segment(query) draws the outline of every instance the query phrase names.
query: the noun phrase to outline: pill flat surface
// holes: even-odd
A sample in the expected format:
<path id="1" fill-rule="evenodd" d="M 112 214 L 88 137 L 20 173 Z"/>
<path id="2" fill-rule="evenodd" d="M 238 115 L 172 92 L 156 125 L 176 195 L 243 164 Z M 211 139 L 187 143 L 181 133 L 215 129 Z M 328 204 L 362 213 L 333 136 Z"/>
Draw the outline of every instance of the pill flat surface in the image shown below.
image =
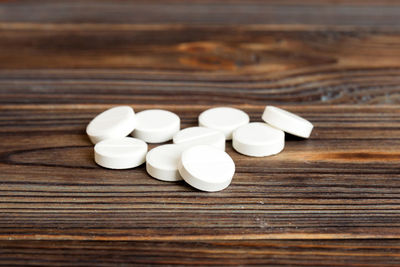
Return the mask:
<path id="1" fill-rule="evenodd" d="M 96 144 L 94 148 L 95 158 L 95 162 L 99 165 L 106 168 L 115 169 L 125 169 L 137 167 L 145 162 L 148 147 L 146 143 L 142 140 L 130 137 L 123 137 L 125 138 L 113 139 L 107 139 L 100 142 Z"/>
<path id="2" fill-rule="evenodd" d="M 200 145 L 210 145 L 225 151 L 225 135 L 221 132 L 217 130 L 212 129 L 203 127 L 190 127 L 182 130 L 175 134 L 173 138 L 173 143 L 191 146 Z"/>
<path id="3" fill-rule="evenodd" d="M 183 179 L 192 186 L 200 190 L 211 192 L 223 190 L 225 188 L 230 184 L 235 171 L 235 165 L 231 157 L 226 152 L 211 146 L 201 145 L 192 147 L 184 151 L 179 162 L 179 171 Z"/>
<path id="4" fill-rule="evenodd" d="M 249 123 L 249 117 L 246 113 L 241 110 L 235 108 L 227 107 L 219 107 L 213 108 L 207 110 L 203 112 L 199 115 L 199 126 L 205 127 L 213 129 L 218 130 L 224 133 L 226 140 L 231 140 L 233 131 L 239 127 Z"/>
<path id="5" fill-rule="evenodd" d="M 265 122 L 288 133 L 301 137 L 305 138 L 309 138 L 313 128 L 313 124 L 307 120 L 297 115 L 290 112 L 277 107 L 271 106 L 267 106 L 264 111 L 262 118 Z"/>
<path id="6" fill-rule="evenodd" d="M 117 106 L 109 109 L 99 114 L 87 125 L 86 132 L 90 139 L 93 144 L 95 144 L 103 140 L 113 138 L 119 138 L 124 137 L 128 135 L 134 130 L 136 123 L 135 115 L 134 111 L 131 107 L 127 106 Z"/>
<path id="7" fill-rule="evenodd" d="M 284 132 L 280 130 L 270 126 L 265 123 L 257 122 L 253 122 L 255 123 L 250 123 L 239 128 L 233 133 L 232 145 L 235 150 L 240 153 L 249 156 L 260 157 L 274 155 L 282 151 L 284 147 Z"/>
<path id="8" fill-rule="evenodd" d="M 172 144 L 168 144 L 155 147 L 147 153 L 146 160 L 146 169 L 149 175 L 157 179 L 164 181 L 176 181 L 183 180 L 178 170 L 178 165 L 181 155 L 184 149 L 178 145 Z"/>
<path id="9" fill-rule="evenodd" d="M 133 136 L 142 140 L 149 143 L 160 143 L 168 141 L 172 139 L 174 134 L 178 132 L 180 128 L 180 118 L 175 114 L 167 110 L 153 109 L 139 112 L 136 114 L 137 124 L 135 129 L 132 134 Z"/>

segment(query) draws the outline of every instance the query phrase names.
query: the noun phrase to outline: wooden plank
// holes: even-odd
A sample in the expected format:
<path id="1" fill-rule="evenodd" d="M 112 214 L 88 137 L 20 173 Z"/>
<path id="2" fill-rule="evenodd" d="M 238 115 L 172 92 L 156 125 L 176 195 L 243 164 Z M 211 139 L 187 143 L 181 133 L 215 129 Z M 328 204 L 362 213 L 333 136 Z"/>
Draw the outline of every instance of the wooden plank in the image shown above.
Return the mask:
<path id="1" fill-rule="evenodd" d="M 95 0 L 73 1 L 52 0 L 30 1 L 4 1 L 0 1 L 0 20 L 5 22 L 74 23 L 131 23 L 136 24 L 141 23 L 216 24 L 224 25 L 245 24 L 279 24 L 344 25 L 399 27 L 398 15 L 400 11 L 399 1 L 388 0 L 382 1 L 363 1 L 359 0 L 343 1 L 319 1 L 315 0 L 297 1 L 292 0 L 284 1 L 262 1 L 258 0 L 248 1 L 205 1 L 201 0 L 189 1 L 174 0 L 160 1 L 131 1 L 115 0 L 99 1 Z"/>
<path id="2" fill-rule="evenodd" d="M 115 103 L 152 104 L 161 102 L 165 104 L 181 103 L 208 104 L 322 104 L 400 104 L 400 31 L 377 31 L 370 29 L 361 30 L 357 28 L 340 29 L 325 27 L 305 27 L 299 28 L 295 26 L 273 27 L 243 26 L 239 27 L 191 26 L 99 25 L 95 26 L 74 24 L 57 26 L 24 24 L 19 26 L 4 24 L 0 34 L 0 103 L 20 104 L 35 103 L 43 104 L 56 103 Z"/>
<path id="3" fill-rule="evenodd" d="M 216 241 L 158 242 L 154 241 L 138 242 L 97 242 L 61 241 L 12 241 L 0 243 L 0 249 L 5 264 L 12 265 L 29 265 L 33 264 L 44 265 L 70 266 L 97 265 L 105 266 L 130 264 L 141 265 L 153 264 L 166 265 L 178 264 L 183 265 L 247 265 L 252 264 L 274 266 L 367 266 L 398 266 L 400 261 L 400 249 L 398 240 L 365 240 L 361 246 L 357 240 L 335 240 L 313 241 L 275 240 L 261 241 L 243 240 L 241 241 Z"/>
<path id="4" fill-rule="evenodd" d="M 92 116 L 108 105 L 69 105 L 3 105 L 0 114 L 2 142 L 0 146 L 0 209 L 4 215 L 0 219 L 0 239 L 109 240 L 166 240 L 263 239 L 301 239 L 400 238 L 399 218 L 400 140 L 399 106 L 368 107 L 364 106 L 285 106 L 290 110 L 309 118 L 316 126 L 311 138 L 305 141 L 288 136 L 285 151 L 275 157 L 259 158 L 245 157 L 235 152 L 229 142 L 226 149 L 236 162 L 237 170 L 232 185 L 222 192 L 212 193 L 199 192 L 182 183 L 166 183 L 155 180 L 147 175 L 143 166 L 136 169 L 124 171 L 113 171 L 100 168 L 93 163 L 92 147 L 84 132 L 85 126 Z M 176 105 L 160 106 L 169 109 L 182 116 L 183 127 L 195 125 L 198 113 L 211 106 Z M 249 113 L 254 121 L 258 121 L 264 106 L 237 106 Z M 137 111 L 152 107 L 142 105 L 137 107 Z"/>

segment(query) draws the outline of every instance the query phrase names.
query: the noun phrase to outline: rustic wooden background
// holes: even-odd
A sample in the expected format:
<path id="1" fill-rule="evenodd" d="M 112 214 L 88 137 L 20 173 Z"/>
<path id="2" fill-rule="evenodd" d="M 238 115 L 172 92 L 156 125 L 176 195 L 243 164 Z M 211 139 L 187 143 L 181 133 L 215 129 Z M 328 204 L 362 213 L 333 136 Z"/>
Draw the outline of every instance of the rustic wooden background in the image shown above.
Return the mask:
<path id="1" fill-rule="evenodd" d="M 301 1 L 219 0 L 113 1 L 109 0 L 59 1 L 9 1 L 1 0 L 0 8 L 0 263 L 4 265 L 104 265 L 134 263 L 140 264 L 231 264 L 361 266 L 400 266 L 400 1 L 338 1 L 305 0 Z M 288 137 L 285 150 L 276 157 L 250 158 L 236 154 L 228 142 L 227 150 L 236 163 L 237 169 L 232 185 L 221 193 L 201 193 L 181 183 L 167 183 L 150 178 L 143 167 L 122 171 L 112 171 L 100 168 L 93 163 L 92 146 L 85 134 L 85 127 L 94 115 L 109 107 L 127 103 L 138 111 L 154 107 L 172 110 L 182 118 L 182 127 L 196 126 L 198 114 L 209 107 L 223 105 L 238 107 L 249 113 L 253 121 L 259 121 L 265 104 L 274 104 L 303 115 L 316 125 L 309 141 Z"/>

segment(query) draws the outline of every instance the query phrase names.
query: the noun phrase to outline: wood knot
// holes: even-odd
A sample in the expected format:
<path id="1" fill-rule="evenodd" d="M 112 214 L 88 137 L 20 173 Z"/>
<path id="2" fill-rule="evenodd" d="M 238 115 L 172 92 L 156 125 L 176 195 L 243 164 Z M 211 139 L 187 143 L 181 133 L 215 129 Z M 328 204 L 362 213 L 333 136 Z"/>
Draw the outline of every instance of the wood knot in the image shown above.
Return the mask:
<path id="1" fill-rule="evenodd" d="M 177 50 L 184 54 L 179 58 L 179 62 L 184 65 L 189 66 L 193 68 L 209 70 L 233 70 L 237 68 L 237 61 L 234 56 L 233 49 L 216 42 L 208 42 L 195 42 L 178 44 Z"/>
<path id="2" fill-rule="evenodd" d="M 178 50 L 182 52 L 195 53 L 204 53 L 217 52 L 218 48 L 222 46 L 220 43 L 212 42 L 208 42 L 204 41 L 206 42 L 198 42 L 182 43 L 178 45 Z"/>

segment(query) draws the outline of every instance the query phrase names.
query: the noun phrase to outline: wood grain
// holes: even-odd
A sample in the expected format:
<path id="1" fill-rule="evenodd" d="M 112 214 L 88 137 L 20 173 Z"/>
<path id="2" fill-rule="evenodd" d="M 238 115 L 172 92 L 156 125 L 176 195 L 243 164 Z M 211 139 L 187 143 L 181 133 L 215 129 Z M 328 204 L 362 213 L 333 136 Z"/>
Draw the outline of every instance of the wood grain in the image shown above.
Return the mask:
<path id="1" fill-rule="evenodd" d="M 165 183 L 149 178 L 143 167 L 125 171 L 112 171 L 103 169 L 95 165 L 92 158 L 92 146 L 84 133 L 85 126 L 92 116 L 109 106 L 92 106 L 88 104 L 73 106 L 66 105 L 3 106 L 1 114 L 2 128 L 1 182 L 2 187 L 1 208 L 4 215 L 1 219 L 0 238 L 24 239 L 115 240 L 165 240 L 268 239 L 399 238 L 399 212 L 398 190 L 400 154 L 399 125 L 398 117 L 400 112 L 397 106 L 367 107 L 339 106 L 299 106 L 287 108 L 308 118 L 315 124 L 316 129 L 309 140 L 299 140 L 289 137 L 284 152 L 274 157 L 264 158 L 253 158 L 242 156 L 232 150 L 230 143 L 227 150 L 236 163 L 237 169 L 232 186 L 221 192 L 208 194 L 194 190 L 183 183 Z M 180 114 L 184 127 L 195 125 L 197 116 L 206 106 L 197 107 L 181 105 L 159 106 Z M 237 106 L 250 114 L 254 121 L 259 120 L 263 106 Z M 138 111 L 150 107 L 136 106 Z"/>
<path id="2" fill-rule="evenodd" d="M 38 25 L 26 24 L 16 27 L 5 23 L 0 30 L 0 92 L 2 96 L 0 103 L 19 104 L 79 103 L 152 104 L 160 102 L 167 104 L 191 102 L 198 105 L 211 104 L 308 104 L 400 104 L 400 31 L 380 32 L 355 28 L 333 30 L 326 27 L 300 29 L 295 26 L 269 27 L 242 26 L 236 27 L 204 26 L 170 26 L 78 25 Z"/>
<path id="3" fill-rule="evenodd" d="M 30 1 L 0 1 L 0 265 L 18 265 L 100 266 L 119 265 L 213 265 L 390 266 L 400 266 L 400 26 L 398 18 L 400 6 L 398 1 L 315 1 L 208 0 L 126 1 Z M 225 105 L 239 108 L 247 112 L 253 121 L 259 121 L 265 104 L 274 104 L 304 116 L 316 125 L 311 138 L 306 140 L 287 135 L 285 149 L 280 155 L 264 158 L 250 158 L 236 153 L 228 141 L 227 152 L 233 157 L 237 169 L 231 187 L 216 193 L 199 192 L 181 182 L 169 183 L 151 179 L 143 166 L 131 170 L 113 171 L 101 168 L 93 162 L 93 147 L 85 133 L 86 124 L 99 112 L 119 104 L 131 105 L 137 111 L 153 108 L 164 108 L 181 116 L 182 128 L 196 125 L 199 112 L 211 107 Z"/>
<path id="4" fill-rule="evenodd" d="M 50 241 L 12 241 L 0 245 L 6 264 L 31 264 L 69 266 L 78 266 L 91 264 L 100 265 L 122 265 L 127 262 L 133 262 L 137 265 L 146 265 L 150 264 L 167 265 L 179 264 L 184 265 L 248 265 L 252 264 L 302 266 L 349 266 L 353 261 L 363 266 L 398 266 L 399 244 L 396 240 L 365 240 L 361 246 L 358 241 L 350 240 L 307 241 L 287 240 L 267 240 L 261 241 L 243 240 L 241 241 L 212 241 L 160 242 L 154 241 L 132 242 L 104 242 Z M 38 253 L 46 257 L 37 258 Z"/>
<path id="5" fill-rule="evenodd" d="M 288 0 L 252 0 L 248 1 L 238 0 L 192 0 L 188 1 L 178 0 L 145 0 L 136 1 L 114 0 L 84 0 L 79 1 L 45 0 L 38 1 L 32 0 L 2 0 L 0 8 L 2 21 L 11 22 L 68 23 L 123 23 L 136 24 L 173 23 L 194 25 L 199 24 L 235 25 L 242 24 L 283 24 L 330 25 L 356 25 L 366 27 L 400 27 L 398 16 L 400 9 L 399 1 L 393 0 L 385 0 L 379 1 L 369 0 L 365 1 L 361 0 L 322 0 L 306 0 L 302 1 Z"/>

